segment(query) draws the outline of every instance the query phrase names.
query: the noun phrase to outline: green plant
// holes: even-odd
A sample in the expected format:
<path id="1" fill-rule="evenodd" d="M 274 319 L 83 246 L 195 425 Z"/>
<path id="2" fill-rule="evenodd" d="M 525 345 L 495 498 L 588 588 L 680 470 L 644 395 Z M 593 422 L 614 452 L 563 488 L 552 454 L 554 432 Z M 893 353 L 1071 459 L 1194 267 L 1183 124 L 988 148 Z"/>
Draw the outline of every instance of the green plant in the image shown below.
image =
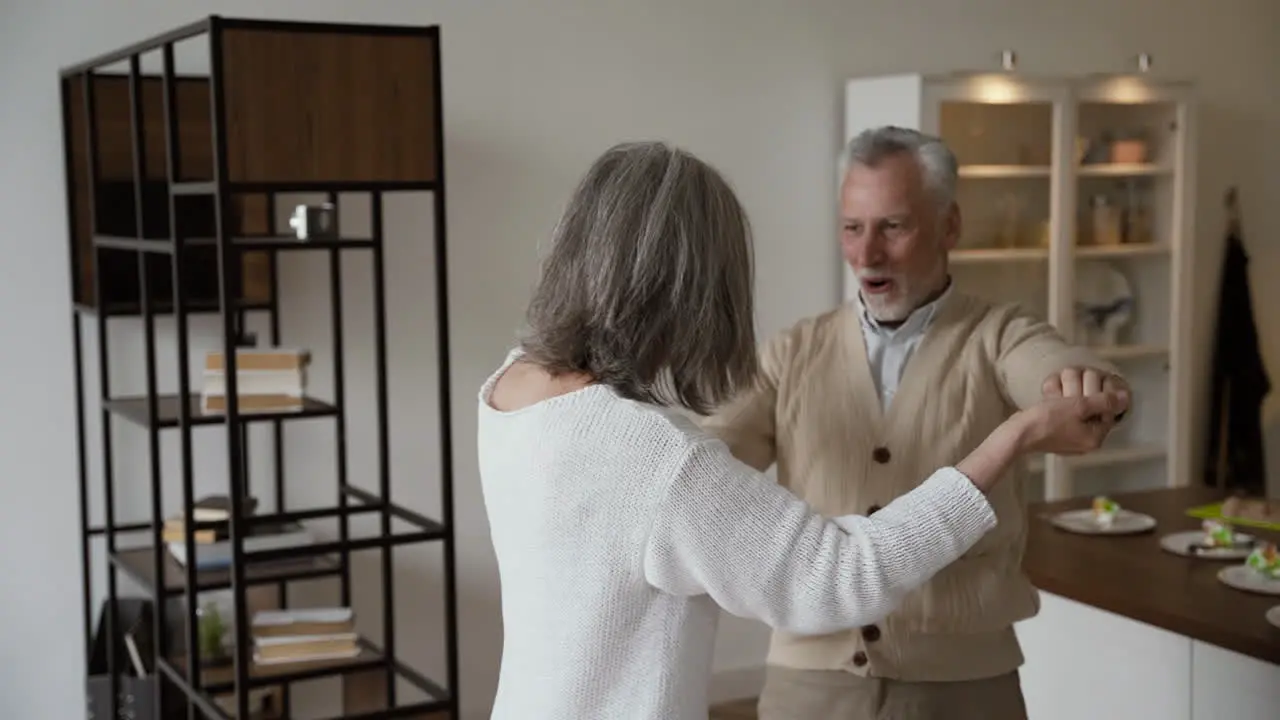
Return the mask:
<path id="1" fill-rule="evenodd" d="M 210 601 L 198 610 L 198 633 L 200 654 L 203 659 L 210 660 L 223 659 L 226 655 L 224 644 L 224 638 L 226 631 L 226 626 L 216 605 Z"/>

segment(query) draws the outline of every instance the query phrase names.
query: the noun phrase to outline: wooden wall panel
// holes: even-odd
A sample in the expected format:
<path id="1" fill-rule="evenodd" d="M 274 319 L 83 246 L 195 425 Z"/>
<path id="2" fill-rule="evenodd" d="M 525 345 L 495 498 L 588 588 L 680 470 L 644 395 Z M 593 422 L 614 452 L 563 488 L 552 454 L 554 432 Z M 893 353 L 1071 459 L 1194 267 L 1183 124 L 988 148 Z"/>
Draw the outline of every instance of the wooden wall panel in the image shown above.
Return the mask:
<path id="1" fill-rule="evenodd" d="M 425 35 L 393 36 L 237 28 L 228 28 L 222 36 L 225 114 L 229 181 L 236 182 L 428 182 L 436 180 L 436 107 L 433 50 L 434 37 Z"/>
<path id="2" fill-rule="evenodd" d="M 128 76 L 98 74 L 95 78 L 95 113 L 97 121 L 97 146 L 99 162 L 99 177 L 104 180 L 129 180 L 133 179 L 132 158 L 132 131 Z M 179 120 L 178 144 L 181 180 L 203 180 L 212 178 L 212 143 L 209 82 L 207 78 L 183 77 L 175 82 Z M 143 118 L 146 160 L 145 176 L 149 179 L 164 180 L 166 176 L 165 134 L 162 78 L 149 76 L 143 78 Z M 87 157 L 83 80 L 78 76 L 67 79 L 76 86 L 72 96 L 76 138 L 80 143 L 76 149 L 82 161 Z M 82 166 L 81 174 L 87 171 L 87 166 Z"/>
<path id="3" fill-rule="evenodd" d="M 71 122 L 72 188 L 73 215 L 70 230 L 76 255 L 76 281 L 73 288 L 73 301 L 91 307 L 94 303 L 95 254 L 92 246 L 87 118 L 83 76 L 65 77 Z M 95 77 L 95 110 L 100 183 L 116 183 L 115 190 L 133 182 L 131 109 L 127 76 L 99 75 Z M 179 121 L 178 148 L 181 180 L 204 180 L 213 177 L 210 88 L 208 78 L 184 77 L 176 81 Z M 162 78 L 146 76 L 143 80 L 143 126 L 146 157 L 145 178 L 152 183 L 162 183 L 167 179 Z M 244 300 L 262 305 L 270 301 L 269 256 L 264 252 L 250 252 L 243 255 Z M 268 235 L 265 196 L 238 196 L 233 199 L 233 234 Z M 105 276 L 108 297 L 136 294 L 137 273 L 112 267 Z M 132 204 L 127 209 L 115 208 L 115 215 L 133 217 Z M 168 274 L 169 260 L 161 257 L 156 268 Z M 208 274 L 216 274 L 216 266 L 209 265 Z M 207 305 L 210 298 L 192 298 Z"/>

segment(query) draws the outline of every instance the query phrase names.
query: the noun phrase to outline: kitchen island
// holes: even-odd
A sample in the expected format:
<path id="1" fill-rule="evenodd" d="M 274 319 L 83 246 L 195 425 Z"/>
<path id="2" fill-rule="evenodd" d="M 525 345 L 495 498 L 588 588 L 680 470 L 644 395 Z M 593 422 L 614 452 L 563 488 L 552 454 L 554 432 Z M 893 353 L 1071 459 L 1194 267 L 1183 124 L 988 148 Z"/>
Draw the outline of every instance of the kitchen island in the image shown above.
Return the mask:
<path id="1" fill-rule="evenodd" d="M 1162 550 L 1158 540 L 1168 533 L 1199 528 L 1200 521 L 1185 514 L 1187 509 L 1223 499 L 1223 493 L 1203 486 L 1116 495 L 1121 507 L 1154 517 L 1158 527 L 1140 535 L 1079 535 L 1055 528 L 1048 519 L 1058 512 L 1089 507 L 1090 498 L 1031 505 L 1024 569 L 1042 594 L 1040 615 L 1016 626 L 1026 657 L 1021 678 L 1031 720 L 1123 719 L 1182 720 L 1277 720 L 1280 716 L 1280 629 L 1267 622 L 1266 611 L 1280 604 L 1280 596 L 1249 593 L 1222 584 L 1215 575 L 1222 567 L 1241 562 L 1188 558 Z M 1280 534 L 1240 528 L 1263 539 L 1280 540 Z"/>

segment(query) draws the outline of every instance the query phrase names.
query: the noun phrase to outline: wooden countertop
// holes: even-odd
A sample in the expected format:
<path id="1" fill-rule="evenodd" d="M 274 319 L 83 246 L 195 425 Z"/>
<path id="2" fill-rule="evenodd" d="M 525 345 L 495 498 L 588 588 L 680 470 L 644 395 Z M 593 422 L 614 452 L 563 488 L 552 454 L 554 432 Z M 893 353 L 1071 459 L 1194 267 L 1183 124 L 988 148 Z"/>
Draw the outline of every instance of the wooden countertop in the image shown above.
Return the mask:
<path id="1" fill-rule="evenodd" d="M 1024 567 L 1033 583 L 1042 590 L 1280 666 L 1280 629 L 1269 624 L 1264 616 L 1268 609 L 1280 604 L 1280 596 L 1247 593 L 1222 584 L 1215 573 L 1232 562 L 1185 558 L 1160 549 L 1159 538 L 1171 532 L 1199 528 L 1200 521 L 1185 515 L 1186 509 L 1223 499 L 1224 493 L 1207 487 L 1189 487 L 1113 495 L 1113 499 L 1125 508 L 1153 516 L 1159 525 L 1150 533 L 1126 536 L 1095 536 L 1075 534 L 1055 528 L 1047 518 L 1059 511 L 1089 507 L 1091 497 L 1029 505 L 1029 531 Z M 1280 534 L 1243 528 L 1245 532 L 1277 541 Z"/>

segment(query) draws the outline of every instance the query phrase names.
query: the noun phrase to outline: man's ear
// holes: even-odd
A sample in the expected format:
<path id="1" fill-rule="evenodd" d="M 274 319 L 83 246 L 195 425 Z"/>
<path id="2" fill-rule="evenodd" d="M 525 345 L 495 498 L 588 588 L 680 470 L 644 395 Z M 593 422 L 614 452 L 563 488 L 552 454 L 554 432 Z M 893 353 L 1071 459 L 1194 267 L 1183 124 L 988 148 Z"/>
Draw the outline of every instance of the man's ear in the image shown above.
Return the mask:
<path id="1" fill-rule="evenodd" d="M 943 218 L 941 239 L 944 248 L 949 251 L 953 249 L 957 246 L 961 233 L 962 223 L 961 212 L 958 203 L 952 201 Z"/>

